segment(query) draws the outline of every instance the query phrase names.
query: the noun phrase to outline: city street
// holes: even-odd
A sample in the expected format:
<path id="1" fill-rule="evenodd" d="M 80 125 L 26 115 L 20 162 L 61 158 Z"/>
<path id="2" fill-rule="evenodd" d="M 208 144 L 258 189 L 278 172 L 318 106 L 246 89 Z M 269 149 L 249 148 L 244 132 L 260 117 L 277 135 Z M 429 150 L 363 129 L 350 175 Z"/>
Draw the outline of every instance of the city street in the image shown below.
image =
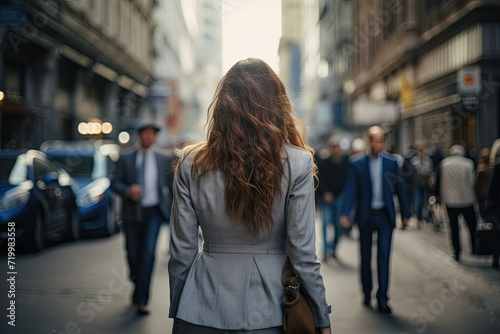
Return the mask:
<path id="1" fill-rule="evenodd" d="M 396 334 L 413 333 L 498 333 L 500 329 L 500 271 L 491 268 L 489 257 L 468 256 L 469 246 L 465 245 L 462 263 L 456 263 L 449 255 L 447 232 L 436 232 L 429 226 L 423 226 L 419 231 L 412 222 L 408 231 L 396 230 L 394 236 L 392 264 L 391 299 L 394 315 L 388 316 L 362 306 L 358 278 L 358 252 L 355 229 L 352 238 L 343 238 L 338 250 L 338 259 L 329 259 L 322 269 L 327 289 L 327 299 L 332 305 L 333 333 L 392 333 Z M 109 238 L 85 239 L 77 242 L 54 245 L 38 254 L 18 254 L 16 261 L 17 273 L 15 291 L 15 327 L 7 325 L 9 318 L 2 316 L 1 333 L 45 334 L 82 333 L 103 334 L 120 333 L 143 334 L 170 333 L 172 322 L 167 316 L 169 303 L 167 265 L 167 232 L 164 227 L 159 239 L 151 305 L 152 313 L 145 317 L 137 316 L 130 302 L 131 288 L 126 277 L 122 234 L 116 234 Z M 6 278 L 7 258 L 2 256 L 3 277 L 1 287 L 1 308 L 6 315 L 8 286 Z M 467 231 L 461 230 L 463 243 Z"/>
<path id="2" fill-rule="evenodd" d="M 395 213 L 422 217 L 422 207 L 444 208 L 429 216 L 436 222 L 451 217 L 454 249 L 458 252 L 456 218 L 465 216 L 473 229 L 472 215 L 479 214 L 492 228 L 498 228 L 500 201 L 500 12 L 500 0 L 188 0 L 31 0 L 0 0 L 0 313 L 0 334 L 163 334 L 172 332 L 173 320 L 169 318 L 169 225 L 161 225 L 152 277 L 151 246 L 160 220 L 168 220 L 170 209 L 187 212 L 171 203 L 191 203 L 197 214 L 215 227 L 211 231 L 231 246 L 248 237 L 218 226 L 223 213 L 252 225 L 262 217 L 282 217 L 269 196 L 279 190 L 280 175 L 286 175 L 289 184 L 304 185 L 310 164 L 297 150 L 314 153 L 317 170 L 315 201 L 328 221 L 353 199 L 357 222 L 380 230 L 382 298 L 389 278 L 389 303 L 377 311 L 377 235 L 373 237 L 372 265 L 374 290 L 368 306 L 361 288 L 359 232 L 356 226 L 339 241 L 335 256 L 324 260 L 321 211 L 304 226 L 316 228 L 316 247 L 331 312 L 332 334 L 500 334 L 500 272 L 497 257 L 473 255 L 468 225 L 459 221 L 462 252 L 454 257 L 448 223 L 438 227 L 411 219 L 408 229 L 395 228 L 391 242 L 385 222 L 394 223 L 391 195 L 399 198 Z M 207 295 L 238 290 L 241 297 L 229 292 L 214 309 L 233 310 L 213 318 L 213 327 L 234 319 L 238 327 L 245 316 L 256 324 L 267 323 L 230 303 L 249 303 L 232 275 L 223 276 L 228 283 L 220 283 L 218 266 L 209 265 L 200 289 Z M 176 154 L 185 149 L 197 158 L 185 160 L 192 173 L 178 183 L 198 182 L 199 191 L 179 192 L 173 187 Z M 124 232 L 118 233 L 120 221 L 130 222 L 127 239 L 137 292 L 129 278 Z M 254 299 L 261 305 L 273 290 L 266 278 L 256 279 L 266 293 L 255 294 L 254 281 L 249 279 Z M 186 307 L 194 319 L 207 319 L 200 301 Z M 492 230 L 483 252 L 497 251 L 498 233 Z M 310 207 L 312 201 L 300 189 L 296 208 Z M 241 261 L 229 271 L 239 273 L 246 268 Z M 410 210 L 402 197 L 406 185 Z M 143 304 L 151 282 L 149 305 Z M 369 251 L 369 244 L 363 243 L 363 256 Z M 284 157 L 289 170 L 280 170 Z M 227 207 L 218 196 L 224 192 Z M 365 287 L 367 262 L 363 261 Z M 279 319 L 265 307 L 258 308 Z M 392 251 L 387 275 L 389 246 Z"/>

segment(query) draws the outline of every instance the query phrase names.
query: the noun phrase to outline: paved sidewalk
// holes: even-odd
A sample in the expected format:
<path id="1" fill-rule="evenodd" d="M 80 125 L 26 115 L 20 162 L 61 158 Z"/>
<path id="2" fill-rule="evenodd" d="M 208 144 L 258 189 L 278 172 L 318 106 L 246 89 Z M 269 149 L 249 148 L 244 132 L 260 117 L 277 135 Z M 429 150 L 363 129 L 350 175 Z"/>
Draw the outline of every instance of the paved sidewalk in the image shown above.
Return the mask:
<path id="1" fill-rule="evenodd" d="M 328 302 L 332 305 L 333 333 L 360 334 L 410 334 L 437 334 L 500 333 L 500 271 L 490 268 L 490 258 L 467 255 L 466 244 L 462 263 L 456 263 L 449 254 L 447 231 L 437 233 L 427 226 L 417 230 L 413 223 L 407 231 L 396 230 L 394 234 L 391 273 L 391 304 L 394 310 L 394 317 L 381 314 L 362 305 L 359 278 L 359 249 L 356 228 L 351 239 L 343 237 L 338 249 L 338 258 L 323 263 L 321 271 L 325 282 Z M 57 244 L 37 254 L 19 255 L 16 264 L 18 272 L 16 287 L 16 327 L 7 326 L 6 318 L 0 324 L 0 333 L 42 334 L 154 334 L 171 332 L 172 320 L 168 318 L 169 298 L 167 238 L 167 229 L 163 226 L 159 237 L 151 300 L 152 313 L 148 316 L 137 316 L 130 302 L 131 286 L 127 278 L 122 234 L 106 238 L 81 240 L 77 242 Z M 0 283 L 0 290 L 3 295 L 9 290 L 4 273 L 4 278 Z M 0 306 L 7 308 L 7 299 L 2 297 Z M 321 240 L 318 236 L 318 253 L 321 253 Z M 316 228 L 319 236 L 321 226 L 318 220 Z M 372 261 L 376 263 L 376 250 Z"/>
<path id="2" fill-rule="evenodd" d="M 417 229 L 416 224 L 411 223 L 408 230 L 394 230 L 391 272 L 391 304 L 394 310 L 394 316 L 386 316 L 363 306 L 361 302 L 361 286 L 359 276 L 359 249 L 357 237 L 357 229 L 353 229 L 353 238 L 343 238 L 339 246 L 336 259 L 329 259 L 322 267 L 322 272 L 325 278 L 328 300 L 333 306 L 332 320 L 334 333 L 393 333 L 397 334 L 418 333 L 500 333 L 500 271 L 489 267 L 489 257 L 477 257 L 466 255 L 468 243 L 465 247 L 463 261 L 459 264 L 450 256 L 447 231 L 435 232 L 430 225 Z M 376 250 L 374 246 L 373 257 L 374 288 L 377 288 L 376 273 Z"/>

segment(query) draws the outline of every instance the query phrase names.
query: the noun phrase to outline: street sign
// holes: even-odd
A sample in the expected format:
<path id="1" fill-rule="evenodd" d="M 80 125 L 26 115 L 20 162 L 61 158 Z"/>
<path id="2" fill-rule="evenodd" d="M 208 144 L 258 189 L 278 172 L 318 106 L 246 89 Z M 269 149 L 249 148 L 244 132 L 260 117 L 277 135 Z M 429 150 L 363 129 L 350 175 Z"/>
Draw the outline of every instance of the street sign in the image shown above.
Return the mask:
<path id="1" fill-rule="evenodd" d="M 479 95 L 481 92 L 481 70 L 479 66 L 469 66 L 461 69 L 457 71 L 457 90 L 459 94 L 464 95 Z"/>
<path id="2" fill-rule="evenodd" d="M 24 24 L 26 17 L 26 12 L 24 6 L 18 5 L 12 5 L 10 6 L 0 6 L 0 26 L 20 26 Z"/>

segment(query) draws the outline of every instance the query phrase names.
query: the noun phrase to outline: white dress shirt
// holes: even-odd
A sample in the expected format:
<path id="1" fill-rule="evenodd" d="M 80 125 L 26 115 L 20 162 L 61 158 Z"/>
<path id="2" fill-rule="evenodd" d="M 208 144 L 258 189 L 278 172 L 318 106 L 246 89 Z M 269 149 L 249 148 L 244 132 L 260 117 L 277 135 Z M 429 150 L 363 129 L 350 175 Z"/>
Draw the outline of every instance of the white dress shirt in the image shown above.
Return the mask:
<path id="1" fill-rule="evenodd" d="M 382 209 L 385 205 L 383 198 L 382 176 L 382 157 L 369 155 L 369 163 L 371 180 L 372 188 L 372 200 L 371 205 L 372 209 Z"/>
<path id="2" fill-rule="evenodd" d="M 153 150 L 149 149 L 145 150 L 140 149 L 137 155 L 136 166 L 138 171 L 140 171 L 140 167 L 143 161 L 144 157 L 146 158 L 145 164 L 144 179 L 144 185 L 143 194 L 140 201 L 142 207 L 151 207 L 159 204 L 158 183 L 158 173 L 155 155 Z"/>

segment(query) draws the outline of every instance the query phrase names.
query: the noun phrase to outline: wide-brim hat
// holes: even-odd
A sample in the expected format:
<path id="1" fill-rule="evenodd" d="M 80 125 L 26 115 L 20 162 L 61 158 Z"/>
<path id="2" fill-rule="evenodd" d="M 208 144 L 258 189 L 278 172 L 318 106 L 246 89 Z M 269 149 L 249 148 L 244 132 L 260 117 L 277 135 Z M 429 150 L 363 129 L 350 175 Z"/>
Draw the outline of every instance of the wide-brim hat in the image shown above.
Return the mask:
<path id="1" fill-rule="evenodd" d="M 156 122 L 149 120 L 144 120 L 140 121 L 137 127 L 137 131 L 140 132 L 147 129 L 152 129 L 158 132 L 162 129 L 161 128 Z"/>

